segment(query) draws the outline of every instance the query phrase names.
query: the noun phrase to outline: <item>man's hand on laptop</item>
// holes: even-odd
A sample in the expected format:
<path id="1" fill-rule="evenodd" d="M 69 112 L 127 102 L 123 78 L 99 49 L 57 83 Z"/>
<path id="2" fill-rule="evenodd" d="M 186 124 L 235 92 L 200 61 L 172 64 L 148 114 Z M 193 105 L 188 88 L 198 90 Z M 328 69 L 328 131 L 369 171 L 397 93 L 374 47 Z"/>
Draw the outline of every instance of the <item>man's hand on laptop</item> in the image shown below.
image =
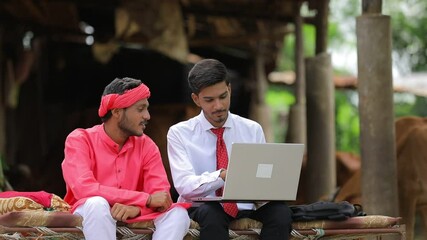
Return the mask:
<path id="1" fill-rule="evenodd" d="M 227 172 L 227 170 L 223 168 L 222 168 L 220 172 L 219 178 L 220 177 L 225 181 L 226 176 Z"/>

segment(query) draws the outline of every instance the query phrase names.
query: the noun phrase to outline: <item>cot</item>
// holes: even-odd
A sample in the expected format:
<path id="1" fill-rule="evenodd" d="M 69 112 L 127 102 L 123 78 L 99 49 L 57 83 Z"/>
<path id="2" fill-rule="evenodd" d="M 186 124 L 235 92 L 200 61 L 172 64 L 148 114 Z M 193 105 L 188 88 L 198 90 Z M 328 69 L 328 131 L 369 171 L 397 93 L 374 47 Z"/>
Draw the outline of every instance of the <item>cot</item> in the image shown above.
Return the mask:
<path id="1" fill-rule="evenodd" d="M 82 231 L 82 218 L 70 213 L 70 205 L 57 195 L 43 191 L 35 192 L 21 192 L 9 191 L 0 193 L 0 239 L 84 239 Z M 380 215 L 354 217 L 341 221 L 324 220 L 320 221 L 308 221 L 294 222 L 292 228 L 291 239 L 352 239 L 371 236 L 379 237 L 386 235 L 397 235 L 404 240 L 406 231 L 404 225 L 399 224 L 400 218 Z M 117 239 L 150 239 L 155 228 L 152 220 L 127 224 L 119 222 L 117 226 Z M 238 240 L 249 239 L 258 239 L 262 224 L 252 219 L 241 219 L 231 222 L 229 234 L 230 239 Z M 193 221 L 184 240 L 199 240 L 199 224 Z"/>
<path id="2" fill-rule="evenodd" d="M 9 212 L 0 216 L 0 239 L 84 239 L 81 226 L 82 218 L 67 212 L 38 210 L 30 210 L 28 211 L 21 211 Z M 354 217 L 341 221 L 335 221 L 327 220 L 319 221 L 293 222 L 293 230 L 291 234 L 291 239 L 357 239 L 367 237 L 377 237 L 379 240 L 382 236 L 389 235 L 398 235 L 401 240 L 405 240 L 405 225 L 398 224 L 401 218 L 377 215 Z M 147 221 L 129 224 L 119 223 L 117 227 L 117 239 L 151 239 L 152 234 L 155 229 L 152 221 Z M 251 219 L 239 219 L 231 223 L 230 230 L 230 239 L 238 240 L 249 239 L 257 239 L 262 225 L 258 222 Z M 195 240 L 199 239 L 199 227 L 197 223 L 192 220 L 190 228 L 184 240 Z"/>

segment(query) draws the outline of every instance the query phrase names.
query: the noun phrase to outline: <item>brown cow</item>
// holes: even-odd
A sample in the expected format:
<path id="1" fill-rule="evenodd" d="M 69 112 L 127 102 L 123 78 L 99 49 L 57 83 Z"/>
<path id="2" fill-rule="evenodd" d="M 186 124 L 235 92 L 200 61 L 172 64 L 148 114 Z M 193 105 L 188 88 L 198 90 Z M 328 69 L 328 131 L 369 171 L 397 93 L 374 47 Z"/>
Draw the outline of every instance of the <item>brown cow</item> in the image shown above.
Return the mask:
<path id="1" fill-rule="evenodd" d="M 407 239 L 413 239 L 414 235 L 415 218 L 416 212 L 420 213 L 422 218 L 424 231 L 423 236 L 427 236 L 427 142 L 427 118 L 417 117 L 402 117 L 397 120 L 395 124 L 396 136 L 396 151 L 397 165 L 398 183 L 399 205 L 399 213 L 407 227 Z M 361 193 L 360 180 L 361 174 L 359 169 L 343 186 L 340 191 L 336 196 L 335 201 L 340 201 L 345 200 L 354 203 L 361 203 Z"/>

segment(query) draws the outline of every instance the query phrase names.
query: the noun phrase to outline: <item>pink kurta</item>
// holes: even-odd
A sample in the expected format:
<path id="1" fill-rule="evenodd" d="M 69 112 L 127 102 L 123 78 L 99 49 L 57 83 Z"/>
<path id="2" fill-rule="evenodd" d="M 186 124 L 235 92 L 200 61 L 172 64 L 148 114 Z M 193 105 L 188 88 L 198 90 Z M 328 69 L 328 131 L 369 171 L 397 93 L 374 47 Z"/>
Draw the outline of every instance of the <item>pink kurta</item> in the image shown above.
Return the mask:
<path id="1" fill-rule="evenodd" d="M 154 211 L 154 210 L 145 206 L 149 195 L 159 191 L 169 191 L 170 187 L 158 147 L 148 136 L 144 135 L 140 137 L 131 136 L 119 152 L 119 145 L 112 140 L 104 131 L 103 125 L 97 125 L 88 129 L 77 129 L 70 133 L 65 142 L 65 148 L 64 152 L 65 156 L 62 166 L 63 175 L 66 185 L 67 192 L 64 198 L 72 207 L 72 211 L 85 202 L 87 198 L 95 196 L 100 196 L 104 198 L 109 202 L 111 206 L 115 203 L 119 203 L 129 205 L 139 206 L 141 210 L 141 215 L 126 222 L 133 222 L 153 219 L 162 213 Z M 179 204 L 187 208 L 190 206 Z M 173 204 L 172 207 L 178 206 Z"/>

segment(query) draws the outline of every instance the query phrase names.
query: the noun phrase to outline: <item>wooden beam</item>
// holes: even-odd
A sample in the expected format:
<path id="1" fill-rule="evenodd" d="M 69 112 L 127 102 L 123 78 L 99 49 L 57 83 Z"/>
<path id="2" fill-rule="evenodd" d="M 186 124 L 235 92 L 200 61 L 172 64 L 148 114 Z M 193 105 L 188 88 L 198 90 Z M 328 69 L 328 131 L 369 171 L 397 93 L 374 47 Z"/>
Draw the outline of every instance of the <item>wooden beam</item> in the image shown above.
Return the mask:
<path id="1" fill-rule="evenodd" d="M 214 45 L 238 45 L 246 43 L 250 43 L 254 41 L 258 41 L 264 39 L 275 40 L 282 39 L 285 34 L 291 33 L 291 31 L 286 31 L 284 32 L 272 34 L 251 34 L 242 36 L 234 37 L 235 36 L 229 37 L 213 37 L 199 38 L 189 39 L 189 43 L 190 47 L 202 47 Z"/>
<path id="2" fill-rule="evenodd" d="M 268 12 L 261 11 L 257 12 L 246 12 L 242 9 L 218 10 L 213 10 L 197 7 L 190 7 L 182 9 L 185 16 L 190 14 L 198 17 L 205 17 L 205 18 L 209 16 L 214 17 L 222 17 L 242 19 L 247 19 L 254 20 L 254 19 L 267 21 L 273 21 L 289 23 L 293 22 L 293 16 L 289 15 L 280 14 L 280 13 L 276 14 Z"/>

